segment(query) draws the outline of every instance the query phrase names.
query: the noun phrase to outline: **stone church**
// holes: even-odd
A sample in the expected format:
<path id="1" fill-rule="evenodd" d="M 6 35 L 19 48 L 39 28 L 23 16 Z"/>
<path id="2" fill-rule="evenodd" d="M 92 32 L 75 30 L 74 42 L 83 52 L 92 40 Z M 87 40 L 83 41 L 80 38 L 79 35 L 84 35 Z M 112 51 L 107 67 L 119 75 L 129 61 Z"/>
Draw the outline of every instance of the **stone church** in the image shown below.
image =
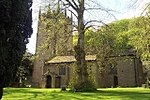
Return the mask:
<path id="1" fill-rule="evenodd" d="M 69 84 L 74 77 L 75 63 L 76 61 L 73 55 L 73 40 L 72 29 L 73 31 L 72 22 L 72 17 L 67 17 L 66 12 L 62 13 L 59 9 L 52 11 L 49 9 L 46 13 L 40 14 L 38 27 L 39 26 L 38 30 L 36 48 L 36 54 L 37 56 L 34 63 L 34 67 L 32 81 L 32 87 L 53 88 L 59 88 L 63 86 L 69 86 Z M 96 55 L 86 55 L 86 60 L 89 66 L 89 71 L 92 75 L 97 87 L 109 87 L 114 86 L 112 87 L 119 86 L 127 87 L 134 86 L 141 86 L 143 77 L 142 64 L 140 60 L 133 55 L 132 56 L 127 54 L 127 55 L 118 56 L 112 57 L 116 59 L 117 63 L 115 67 L 111 66 L 110 67 L 110 71 L 106 73 L 100 73 L 98 70 L 98 64 L 96 60 Z"/>

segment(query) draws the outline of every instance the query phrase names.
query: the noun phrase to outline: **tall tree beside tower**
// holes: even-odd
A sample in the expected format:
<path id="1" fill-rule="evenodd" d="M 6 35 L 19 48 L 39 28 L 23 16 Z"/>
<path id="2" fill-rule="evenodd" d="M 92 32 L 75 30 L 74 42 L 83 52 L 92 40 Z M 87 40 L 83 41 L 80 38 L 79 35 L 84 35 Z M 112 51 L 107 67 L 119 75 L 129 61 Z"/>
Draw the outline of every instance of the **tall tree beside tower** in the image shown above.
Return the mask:
<path id="1" fill-rule="evenodd" d="M 77 73 L 77 77 L 76 84 L 74 84 L 73 89 L 74 87 L 75 91 L 90 91 L 95 90 L 95 87 L 94 86 L 89 79 L 89 75 L 87 70 L 87 66 L 85 58 L 84 43 L 84 35 L 86 26 L 84 22 L 84 18 L 85 4 L 85 0 L 77 0 L 79 1 L 71 0 L 66 0 L 67 4 L 75 11 L 77 19 L 77 28 L 76 26 L 78 33 L 78 41 L 76 46 L 74 46 L 75 53 L 75 57 L 77 61 L 76 63 L 77 65 L 76 71 Z"/>
<path id="2" fill-rule="evenodd" d="M 84 0 L 80 0 L 78 7 L 77 5 L 73 6 L 73 4 L 68 0 L 66 0 L 77 13 L 78 17 L 77 16 L 78 24 L 77 30 L 78 32 L 78 40 L 77 44 L 74 48 L 75 52 L 75 57 L 77 61 L 77 73 L 78 77 L 77 75 L 78 79 L 77 77 L 77 83 L 74 87 L 76 91 L 86 91 L 90 89 L 95 89 L 93 88 L 95 87 L 91 88 L 89 85 L 90 80 L 89 79 L 88 80 L 89 76 L 87 69 L 87 65 L 85 59 L 84 43 L 84 38 L 85 28 L 84 21 L 83 17 L 85 9 L 84 4 L 85 6 L 85 2 Z"/>

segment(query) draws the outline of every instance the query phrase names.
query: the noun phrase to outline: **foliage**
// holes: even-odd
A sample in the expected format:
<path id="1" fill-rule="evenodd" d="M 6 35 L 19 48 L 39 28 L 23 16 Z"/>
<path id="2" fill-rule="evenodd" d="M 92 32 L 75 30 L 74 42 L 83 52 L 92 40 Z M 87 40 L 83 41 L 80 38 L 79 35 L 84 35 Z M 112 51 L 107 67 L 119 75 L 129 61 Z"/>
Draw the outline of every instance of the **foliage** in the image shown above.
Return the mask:
<path id="1" fill-rule="evenodd" d="M 28 77 L 29 79 L 32 75 L 33 69 L 33 55 L 27 52 L 26 52 L 23 57 L 21 63 L 21 64 L 18 68 L 17 75 L 17 79 L 18 79 L 21 84 L 22 82 L 22 80 L 28 80 Z"/>
<path id="2" fill-rule="evenodd" d="M 73 89 L 71 91 L 77 92 L 81 92 L 92 91 L 96 91 L 96 87 L 95 87 L 93 82 L 90 80 L 84 81 L 80 80 L 80 83 L 78 83 L 74 84 Z"/>
<path id="3" fill-rule="evenodd" d="M 26 48 L 26 44 L 28 43 L 28 38 L 31 36 L 32 32 L 32 26 L 31 28 L 32 22 L 32 12 L 31 8 L 32 4 L 32 0 L 1 0 L 0 3 L 0 77 L 0 88 L 2 88 L 6 86 L 11 82 L 14 81 L 15 76 L 16 78 L 16 73 L 18 68 L 20 65 L 22 57 L 25 52 Z M 1 90 L 0 92 L 0 97 L 1 95 Z"/>
<path id="4" fill-rule="evenodd" d="M 130 19 L 122 20 L 122 22 L 125 21 L 124 25 L 121 30 L 122 31 L 118 31 L 117 29 L 121 27 L 117 26 L 119 27 L 114 29 L 116 30 L 116 40 L 115 47 L 117 50 L 121 50 L 125 51 L 131 49 L 131 48 L 135 50 L 136 52 L 136 56 L 142 60 L 144 61 L 149 59 L 150 58 L 149 47 L 150 43 L 149 39 L 150 35 L 149 32 L 150 28 L 149 23 L 149 18 L 144 16 L 139 17 Z M 119 20 L 118 22 L 115 23 L 121 22 Z"/>
<path id="5" fill-rule="evenodd" d="M 95 73 L 92 73 L 91 67 L 93 67 L 93 64 L 92 63 L 88 63 L 87 67 L 89 68 L 87 68 L 89 76 L 88 78 L 90 78 L 85 82 L 81 80 L 80 83 L 76 83 L 78 82 L 77 78 L 77 74 L 78 70 L 77 71 L 76 67 L 77 69 L 76 64 L 74 64 L 71 66 L 75 69 L 73 69 L 73 74 L 71 79 L 69 83 L 69 87 L 71 90 L 69 91 L 76 92 L 91 91 L 96 91 L 96 87 L 95 76 L 92 75 Z"/>
<path id="6" fill-rule="evenodd" d="M 150 35 L 149 32 L 150 27 L 149 26 L 149 21 L 148 17 L 136 17 L 138 18 L 129 19 L 125 19 L 111 23 L 106 26 L 102 26 L 98 31 L 95 31 L 89 30 L 85 32 L 85 40 L 86 52 L 88 52 L 92 54 L 96 53 L 101 60 L 104 59 L 105 61 L 107 60 L 103 58 L 106 58 L 110 56 L 119 55 L 131 49 L 137 50 L 136 51 L 136 55 L 143 60 L 148 60 L 150 55 L 149 50 L 150 41 L 149 40 Z M 75 37 L 74 39 L 76 39 L 76 34 Z"/>
<path id="7" fill-rule="evenodd" d="M 139 17 L 134 19 L 130 22 L 129 27 L 128 33 L 129 35 L 129 44 L 135 48 L 136 50 L 137 56 L 141 58 L 141 59 L 145 61 L 145 60 L 149 60 L 150 58 L 150 47 L 149 49 L 150 41 L 150 36 L 149 29 L 150 31 L 149 21 L 150 21 L 148 17 Z"/>

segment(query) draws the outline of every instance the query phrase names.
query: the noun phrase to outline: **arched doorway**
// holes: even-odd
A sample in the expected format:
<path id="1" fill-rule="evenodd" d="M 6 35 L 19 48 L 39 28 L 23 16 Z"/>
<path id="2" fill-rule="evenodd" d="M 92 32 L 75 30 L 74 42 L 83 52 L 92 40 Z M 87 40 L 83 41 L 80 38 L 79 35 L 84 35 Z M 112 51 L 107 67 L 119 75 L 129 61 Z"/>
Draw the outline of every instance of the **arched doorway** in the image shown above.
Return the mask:
<path id="1" fill-rule="evenodd" d="M 114 76 L 114 87 L 117 87 L 118 85 L 118 77 L 116 76 Z"/>
<path id="2" fill-rule="evenodd" d="M 44 87 L 49 88 L 53 87 L 51 86 L 52 84 L 52 77 L 49 75 L 47 75 L 46 78 L 46 86 Z"/>

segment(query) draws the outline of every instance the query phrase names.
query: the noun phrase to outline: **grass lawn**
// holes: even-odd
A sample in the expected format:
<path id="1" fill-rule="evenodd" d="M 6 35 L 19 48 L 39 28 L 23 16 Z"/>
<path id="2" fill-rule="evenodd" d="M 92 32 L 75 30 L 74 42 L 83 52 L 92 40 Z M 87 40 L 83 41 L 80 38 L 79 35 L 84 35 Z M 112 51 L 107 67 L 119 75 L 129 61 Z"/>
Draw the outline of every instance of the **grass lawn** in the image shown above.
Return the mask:
<path id="1" fill-rule="evenodd" d="M 4 95 L 2 100 L 103 100 L 101 99 L 106 100 L 150 100 L 150 89 L 138 88 L 114 88 L 98 89 L 98 91 L 94 92 L 78 92 L 74 93 L 70 92 L 61 92 L 60 89 L 44 89 L 26 88 L 5 88 L 4 91 Z"/>

